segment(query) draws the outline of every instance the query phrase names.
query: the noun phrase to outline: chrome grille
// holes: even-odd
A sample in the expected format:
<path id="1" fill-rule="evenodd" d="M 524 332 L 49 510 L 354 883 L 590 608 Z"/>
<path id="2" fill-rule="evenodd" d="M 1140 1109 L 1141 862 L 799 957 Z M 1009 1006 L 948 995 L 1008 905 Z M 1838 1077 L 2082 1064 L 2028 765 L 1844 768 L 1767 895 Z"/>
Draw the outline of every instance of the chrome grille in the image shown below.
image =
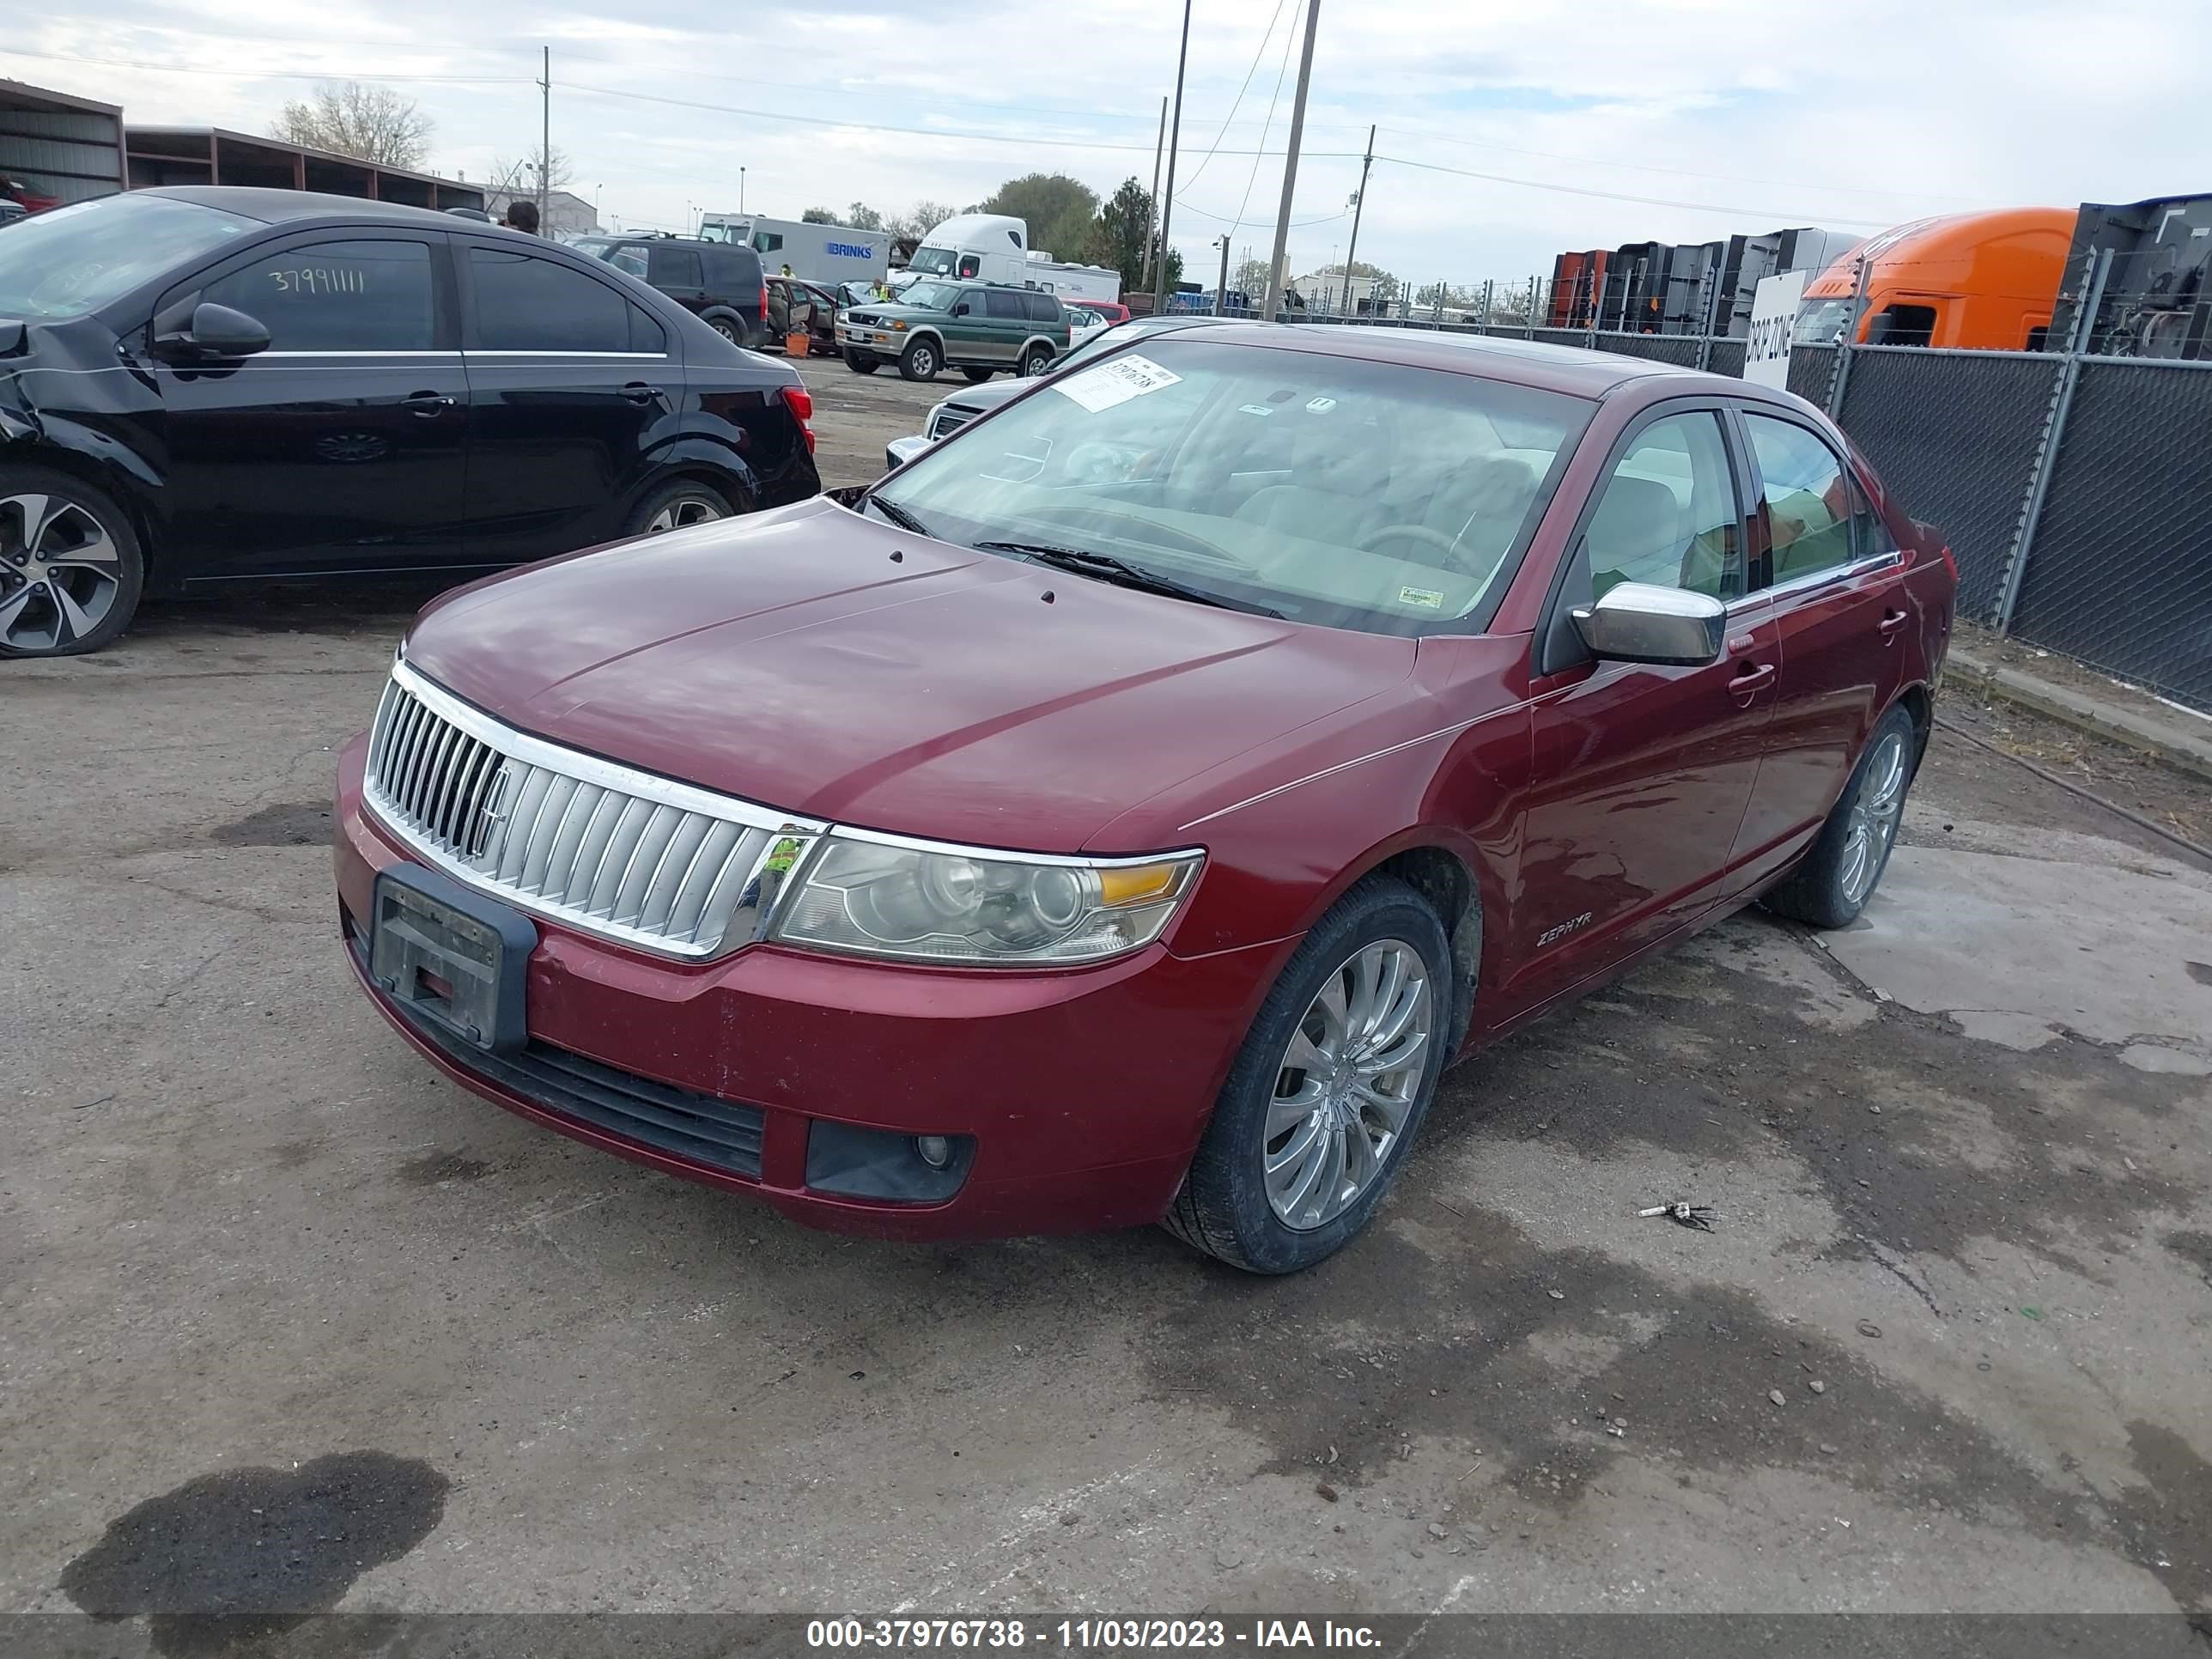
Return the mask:
<path id="1" fill-rule="evenodd" d="M 432 863 L 477 888 L 578 928 L 665 953 L 700 957 L 756 938 L 783 878 L 823 827 L 591 757 L 516 732 L 447 694 L 400 662 L 386 686 L 371 732 L 364 791 L 376 815 Z"/>
<path id="2" fill-rule="evenodd" d="M 975 411 L 947 406 L 941 408 L 933 414 L 928 435 L 933 441 L 940 439 L 977 417 Z"/>

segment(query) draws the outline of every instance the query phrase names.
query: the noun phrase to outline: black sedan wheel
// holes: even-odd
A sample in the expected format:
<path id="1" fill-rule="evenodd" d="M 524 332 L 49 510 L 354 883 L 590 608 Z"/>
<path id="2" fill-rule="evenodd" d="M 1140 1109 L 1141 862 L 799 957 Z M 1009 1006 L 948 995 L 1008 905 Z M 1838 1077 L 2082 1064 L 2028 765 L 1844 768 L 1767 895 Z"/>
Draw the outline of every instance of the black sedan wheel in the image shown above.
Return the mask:
<path id="1" fill-rule="evenodd" d="M 653 535 L 729 517 L 733 511 L 730 503 L 720 492 L 694 481 L 678 479 L 650 493 L 633 509 L 623 532 L 627 536 Z"/>
<path id="2" fill-rule="evenodd" d="M 746 343 L 744 331 L 739 325 L 727 317 L 717 317 L 708 319 L 709 327 L 731 343 L 742 347 Z"/>
<path id="3" fill-rule="evenodd" d="M 127 516 L 110 498 L 65 475 L 40 469 L 0 469 L 0 657 L 63 656 L 97 650 L 121 634 L 135 611 L 144 580 L 141 550 Z"/>

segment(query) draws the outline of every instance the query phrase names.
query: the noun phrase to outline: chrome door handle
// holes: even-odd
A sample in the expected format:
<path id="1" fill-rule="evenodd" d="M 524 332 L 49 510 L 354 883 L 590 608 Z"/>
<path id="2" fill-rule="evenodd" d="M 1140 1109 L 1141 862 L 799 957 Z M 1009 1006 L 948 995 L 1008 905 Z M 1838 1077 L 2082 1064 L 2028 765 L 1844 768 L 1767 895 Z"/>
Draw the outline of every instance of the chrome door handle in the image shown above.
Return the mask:
<path id="1" fill-rule="evenodd" d="M 414 393 L 401 400 L 402 405 L 421 418 L 434 418 L 456 405 L 457 399 L 450 395 L 425 391 Z"/>
<path id="2" fill-rule="evenodd" d="M 1910 620 L 1909 615 L 1902 611 L 1887 611 L 1878 626 L 1878 630 L 1885 641 L 1893 638 L 1905 628 Z"/>
<path id="3" fill-rule="evenodd" d="M 1772 683 L 1776 678 L 1777 672 L 1774 665 L 1761 664 L 1745 667 L 1729 684 L 1729 689 L 1732 695 L 1742 696 L 1750 695 Z"/>

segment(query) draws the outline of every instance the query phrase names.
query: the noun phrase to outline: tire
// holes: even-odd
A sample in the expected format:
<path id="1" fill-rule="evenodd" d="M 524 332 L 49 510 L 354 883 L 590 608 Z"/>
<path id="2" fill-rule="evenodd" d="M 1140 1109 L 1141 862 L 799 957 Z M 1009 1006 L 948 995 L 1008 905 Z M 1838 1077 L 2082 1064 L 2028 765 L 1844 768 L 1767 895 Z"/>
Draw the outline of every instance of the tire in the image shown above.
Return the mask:
<path id="1" fill-rule="evenodd" d="M 706 318 L 707 325 L 726 341 L 742 349 L 748 346 L 748 331 L 741 321 L 732 315 L 717 315 Z"/>
<path id="2" fill-rule="evenodd" d="M 997 371 L 990 368 L 972 367 L 963 369 L 962 373 L 966 380 L 972 384 L 981 384 L 994 378 Z"/>
<path id="3" fill-rule="evenodd" d="M 848 348 L 842 354 L 848 368 L 854 373 L 865 375 L 875 374 L 880 366 L 880 360 L 870 354 Z"/>
<path id="4" fill-rule="evenodd" d="M 1054 355 L 1048 347 L 1040 345 L 1029 348 L 1024 354 L 1016 370 L 1018 377 L 1029 378 L 1042 374 L 1048 371 L 1054 360 Z"/>
<path id="5" fill-rule="evenodd" d="M 1346 893 L 1302 942 L 1259 1011 L 1220 1093 L 1183 1185 L 1163 1224 L 1187 1243 L 1247 1272 L 1279 1275 L 1311 1267 L 1342 1247 L 1367 1224 L 1395 1178 L 1432 1099 L 1443 1066 L 1454 984 L 1449 942 L 1436 913 L 1412 888 L 1393 878 L 1373 875 Z M 1416 1031 L 1423 1035 L 1405 1064 L 1379 1073 L 1356 1067 L 1328 1079 L 1293 1064 L 1295 1039 L 1317 1061 L 1358 1042 L 1331 1036 L 1320 996 L 1333 981 L 1343 1006 L 1339 1026 L 1359 1024 L 1360 999 L 1353 972 L 1374 952 L 1406 968 L 1393 1008 L 1404 1008 L 1408 1027 L 1375 1058 L 1388 1061 Z M 1353 1075 L 1368 1077 L 1396 1107 L 1396 1127 L 1383 1146 L 1374 1149 L 1372 1128 L 1386 1122 L 1380 1104 L 1361 1105 L 1340 1086 Z M 1358 1135 L 1371 1148 L 1364 1176 L 1346 1194 Z M 1265 1165 L 1273 1155 L 1284 1170 L 1273 1183 Z M 1416 963 L 1425 978 L 1417 995 L 1409 983 Z M 1314 1092 L 1314 1108 L 1302 1115 L 1297 1097 Z M 1317 1183 L 1304 1199 L 1298 1189 L 1306 1175 Z M 1357 1104 L 1359 1128 L 1346 1114 Z"/>
<path id="6" fill-rule="evenodd" d="M 911 341 L 900 357 L 899 368 L 902 377 L 910 381 L 928 381 L 933 380 L 941 364 L 940 349 L 934 341 L 926 338 Z"/>
<path id="7" fill-rule="evenodd" d="M 143 595 L 145 570 L 143 550 L 129 516 L 112 497 L 65 473 L 35 466 L 0 466 L 0 658 L 61 657 L 98 651 L 122 635 Z"/>
<path id="8" fill-rule="evenodd" d="M 720 490 L 687 478 L 675 478 L 647 492 L 631 510 L 621 535 L 625 538 L 659 533 L 733 516 L 733 508 L 728 497 Z"/>
<path id="9" fill-rule="evenodd" d="M 1819 928 L 1844 927 L 1856 919 L 1876 889 L 1895 842 L 1907 793 L 1917 765 L 1917 734 L 1911 714 L 1902 707 L 1892 707 L 1876 724 L 1844 791 L 1802 860 L 1761 901 L 1769 910 Z"/>

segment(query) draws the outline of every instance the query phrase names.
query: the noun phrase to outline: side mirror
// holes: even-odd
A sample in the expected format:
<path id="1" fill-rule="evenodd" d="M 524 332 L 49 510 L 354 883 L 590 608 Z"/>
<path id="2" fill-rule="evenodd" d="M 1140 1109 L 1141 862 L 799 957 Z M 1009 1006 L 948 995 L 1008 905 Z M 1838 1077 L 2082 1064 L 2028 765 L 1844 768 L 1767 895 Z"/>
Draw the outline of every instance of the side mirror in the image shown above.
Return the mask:
<path id="1" fill-rule="evenodd" d="M 258 320 L 243 313 L 215 303 L 193 303 L 186 315 L 180 305 L 154 319 L 152 349 L 154 356 L 171 362 L 242 358 L 266 350 L 272 342 L 269 331 Z"/>
<path id="2" fill-rule="evenodd" d="M 965 316 L 970 314 L 971 307 L 966 301 L 956 303 L 951 314 L 957 316 Z"/>
<path id="3" fill-rule="evenodd" d="M 1591 606 L 1574 610 L 1571 615 L 1589 652 L 1600 659 L 1662 665 L 1702 666 L 1717 662 L 1723 653 L 1726 628 L 1726 607 L 1715 598 L 1682 589 L 1626 581 L 1613 586 Z"/>
<path id="4" fill-rule="evenodd" d="M 1881 343 L 1891 331 L 1895 319 L 1891 313 L 1884 312 L 1869 319 L 1867 322 L 1864 343 L 1871 345 Z"/>

